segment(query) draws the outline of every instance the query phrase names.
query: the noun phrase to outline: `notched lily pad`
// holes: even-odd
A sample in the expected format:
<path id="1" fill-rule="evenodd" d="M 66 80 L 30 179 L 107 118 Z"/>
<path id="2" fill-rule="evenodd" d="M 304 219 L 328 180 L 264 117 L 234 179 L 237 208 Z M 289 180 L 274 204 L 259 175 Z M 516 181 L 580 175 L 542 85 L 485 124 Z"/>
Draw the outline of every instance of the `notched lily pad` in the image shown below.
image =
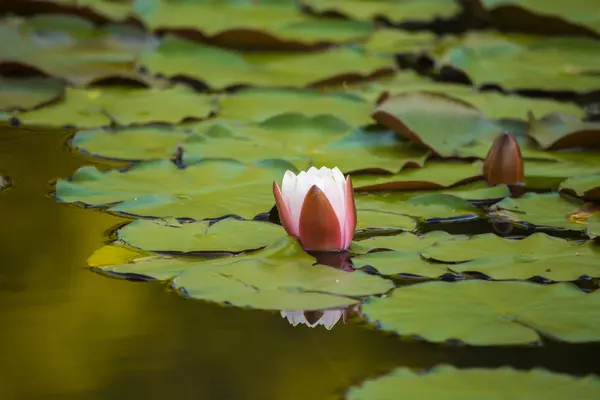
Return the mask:
<path id="1" fill-rule="evenodd" d="M 540 276 L 553 281 L 573 281 L 578 279 L 582 276 L 593 277 L 600 277 L 600 248 L 592 242 L 574 242 L 549 236 L 543 233 L 536 233 L 521 240 L 508 239 L 499 237 L 493 234 L 484 234 L 462 239 L 458 238 L 439 242 L 421 252 L 423 257 L 431 260 L 454 264 L 450 267 L 457 272 L 477 272 L 482 273 L 493 279 L 527 279 Z"/>
<path id="2" fill-rule="evenodd" d="M 65 83 L 59 80 L 50 78 L 15 78 L 11 79 L 3 78 L 0 81 L 0 111 L 28 110 L 42 106 L 58 99 L 64 94 Z"/>
<path id="3" fill-rule="evenodd" d="M 445 342 L 451 340 L 459 340 L 467 344 L 476 346 L 530 344 L 539 342 L 542 335 L 558 340 L 576 343 L 600 341 L 600 295 L 585 293 L 570 283 L 562 283 L 546 286 L 525 282 L 493 282 L 478 280 L 469 280 L 450 283 L 432 282 L 398 288 L 386 297 L 370 299 L 361 309 L 367 321 L 375 323 L 382 329 L 402 335 L 416 335 L 430 342 Z"/>
<path id="4" fill-rule="evenodd" d="M 594 375 L 583 377 L 575 377 L 570 375 L 554 373 L 538 367 L 527 371 L 517 370 L 509 367 L 495 368 L 473 368 L 459 369 L 449 365 L 439 365 L 424 373 L 417 372 L 407 368 L 398 368 L 387 374 L 368 380 L 357 387 L 350 388 L 347 393 L 347 400 L 387 400 L 402 392 L 402 400 L 416 400 L 442 398 L 449 400 L 479 400 L 484 398 L 488 400 L 497 400 L 511 398 L 526 398 L 532 400 L 560 400 L 569 397 L 574 392 L 582 399 L 595 399 L 600 389 L 600 378 Z"/>
<path id="5" fill-rule="evenodd" d="M 118 239 L 131 246 L 154 252 L 198 253 L 229 252 L 234 253 L 262 248 L 272 243 L 286 235 L 282 227 L 268 222 L 252 221 L 242 221 L 231 218 L 227 218 L 212 224 L 208 221 L 203 221 L 191 223 L 181 223 L 174 220 L 167 221 L 163 220 L 136 220 L 118 230 Z"/>
<path id="6" fill-rule="evenodd" d="M 233 215 L 251 219 L 261 213 L 269 211 L 273 205 L 273 196 L 271 190 L 273 180 L 282 178 L 286 166 L 273 165 L 268 167 L 246 166 L 235 161 L 219 160 L 207 160 L 180 169 L 168 160 L 158 160 L 138 164 L 126 170 L 110 170 L 102 172 L 94 167 L 88 166 L 81 167 L 69 180 L 59 179 L 56 185 L 56 196 L 59 202 L 78 203 L 94 207 L 109 207 L 110 211 L 145 217 L 160 217 L 189 218 L 197 220 Z"/>
<path id="7" fill-rule="evenodd" d="M 562 196 L 557 193 L 540 194 L 532 193 L 527 193 L 519 198 L 507 198 L 493 206 L 490 210 L 489 216 L 492 221 L 499 222 L 509 222 L 517 226 L 523 227 L 527 229 L 548 230 L 561 230 L 584 231 L 587 224 L 571 219 L 571 215 L 579 210 L 584 204 L 582 201 Z"/>
<path id="8" fill-rule="evenodd" d="M 573 193 L 578 196 L 587 200 L 600 200 L 600 173 L 595 173 L 589 174 L 575 176 L 566 180 L 561 184 L 560 189 L 562 191 Z"/>
<path id="9" fill-rule="evenodd" d="M 529 122 L 528 135 L 534 139 L 545 149 L 552 150 L 570 148 L 581 148 L 600 147 L 600 123 L 596 122 L 584 122 L 578 117 L 557 112 L 553 112 L 545 115 L 537 121 L 531 112 L 529 115 Z"/>

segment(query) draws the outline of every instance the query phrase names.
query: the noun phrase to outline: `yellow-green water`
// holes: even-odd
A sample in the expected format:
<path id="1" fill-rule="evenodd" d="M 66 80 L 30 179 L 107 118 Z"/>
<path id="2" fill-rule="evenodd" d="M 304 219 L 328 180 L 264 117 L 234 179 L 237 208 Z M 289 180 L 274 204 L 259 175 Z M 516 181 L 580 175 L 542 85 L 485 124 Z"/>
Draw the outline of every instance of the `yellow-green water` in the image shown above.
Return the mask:
<path id="1" fill-rule="evenodd" d="M 568 345 L 549 342 L 543 348 L 469 348 L 400 340 L 351 321 L 346 325 L 339 323 L 330 332 L 323 328 L 293 327 L 277 313 L 244 310 L 184 299 L 155 283 L 134 283 L 100 276 L 85 268 L 88 256 L 108 240 L 107 231 L 126 220 L 103 213 L 56 203 L 49 195 L 52 179 L 69 176 L 80 166 L 91 162 L 71 153 L 65 144 L 68 136 L 65 132 L 27 131 L 15 128 L 0 129 L 0 170 L 12 177 L 13 187 L 0 195 L 0 399 L 163 399 L 319 399 L 340 398 L 348 385 L 399 366 L 426 368 L 443 362 L 459 366 L 511 366 L 522 368 L 542 366 L 555 371 L 581 374 L 600 371 L 597 361 L 600 345 Z"/>

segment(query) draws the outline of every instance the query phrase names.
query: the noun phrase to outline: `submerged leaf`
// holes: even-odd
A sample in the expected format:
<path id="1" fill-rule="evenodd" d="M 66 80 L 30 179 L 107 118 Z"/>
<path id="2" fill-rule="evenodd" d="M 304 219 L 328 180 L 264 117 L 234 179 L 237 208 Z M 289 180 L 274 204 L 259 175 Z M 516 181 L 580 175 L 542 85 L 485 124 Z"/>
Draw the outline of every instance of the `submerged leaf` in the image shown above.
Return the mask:
<path id="1" fill-rule="evenodd" d="M 546 286 L 525 282 L 491 282 L 479 280 L 453 282 L 431 282 L 399 288 L 386 297 L 370 299 L 362 308 L 365 318 L 377 324 L 382 329 L 404 335 L 416 335 L 428 341 L 443 342 L 450 340 L 459 340 L 467 344 L 478 346 L 528 344 L 539 342 L 541 335 L 575 343 L 600 341 L 600 333 L 597 328 L 600 323 L 600 297 L 596 293 L 586 294 L 570 283 L 562 283 Z"/>

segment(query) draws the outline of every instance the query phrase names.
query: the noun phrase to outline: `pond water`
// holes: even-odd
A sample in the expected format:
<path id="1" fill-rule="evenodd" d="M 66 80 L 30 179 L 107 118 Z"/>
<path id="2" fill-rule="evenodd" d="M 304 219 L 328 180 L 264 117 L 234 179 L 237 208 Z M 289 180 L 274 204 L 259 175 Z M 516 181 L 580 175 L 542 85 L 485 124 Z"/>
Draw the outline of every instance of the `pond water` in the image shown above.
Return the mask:
<path id="1" fill-rule="evenodd" d="M 538 366 L 575 375 L 600 372 L 600 344 L 576 345 L 546 341 L 542 347 L 482 347 L 452 346 L 405 340 L 378 331 L 353 318 L 346 325 L 340 322 L 329 331 L 322 327 L 292 326 L 277 312 L 251 311 L 183 298 L 154 283 L 135 283 L 103 277 L 85 268 L 87 257 L 109 240 L 109 230 L 128 220 L 100 212 L 56 203 L 48 194 L 53 179 L 70 176 L 79 166 L 93 162 L 71 152 L 65 144 L 69 133 L 62 131 L 24 131 L 20 128 L 1 128 L 0 133 L 0 169 L 11 177 L 13 186 L 0 196 L 3 220 L 0 231 L 0 327 L 1 352 L 0 363 L 0 399 L 128 399 L 133 398 L 226 399 L 340 399 L 349 385 L 401 366 L 426 368 L 445 362 L 459 367 L 509 365 L 522 370 Z"/>

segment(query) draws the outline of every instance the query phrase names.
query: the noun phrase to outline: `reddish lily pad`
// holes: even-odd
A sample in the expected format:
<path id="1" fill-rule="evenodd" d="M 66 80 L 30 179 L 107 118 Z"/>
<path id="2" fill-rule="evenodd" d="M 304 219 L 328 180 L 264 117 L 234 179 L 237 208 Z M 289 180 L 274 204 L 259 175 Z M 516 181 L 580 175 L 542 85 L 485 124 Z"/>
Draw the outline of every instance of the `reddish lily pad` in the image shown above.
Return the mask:
<path id="1" fill-rule="evenodd" d="M 573 193 L 587 200 L 600 200 L 600 173 L 594 173 L 590 174 L 586 174 L 575 176 L 564 181 L 560 186 L 560 190 Z"/>
<path id="2" fill-rule="evenodd" d="M 528 134 L 539 143 L 541 147 L 551 150 L 570 148 L 600 147 L 600 123 L 596 122 L 585 122 L 574 116 L 556 112 L 548 114 L 537 120 L 530 113 Z"/>

